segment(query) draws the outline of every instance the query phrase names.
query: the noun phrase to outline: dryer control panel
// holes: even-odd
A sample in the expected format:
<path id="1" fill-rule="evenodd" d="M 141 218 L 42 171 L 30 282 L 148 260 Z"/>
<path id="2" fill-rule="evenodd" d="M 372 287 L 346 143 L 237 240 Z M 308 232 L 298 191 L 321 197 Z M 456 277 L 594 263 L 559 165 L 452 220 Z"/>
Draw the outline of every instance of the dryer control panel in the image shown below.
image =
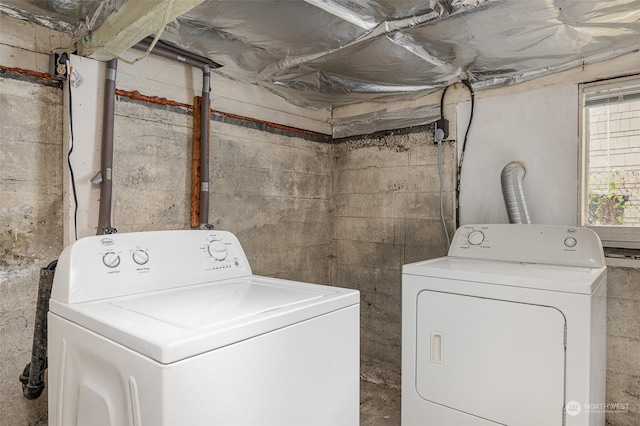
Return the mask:
<path id="1" fill-rule="evenodd" d="M 252 271 L 238 239 L 231 232 L 212 230 L 177 230 L 146 232 L 124 233 L 87 237 L 74 242 L 63 251 L 58 262 L 51 297 L 65 303 L 76 303 L 223 280 L 251 275 Z"/>
<path id="2" fill-rule="evenodd" d="M 605 266 L 604 256 L 601 242 L 597 234 L 588 228 L 553 225 L 488 224 L 481 225 L 463 225 L 456 231 L 451 244 L 448 255 L 454 257 L 474 258 L 518 262 L 601 268 Z"/>

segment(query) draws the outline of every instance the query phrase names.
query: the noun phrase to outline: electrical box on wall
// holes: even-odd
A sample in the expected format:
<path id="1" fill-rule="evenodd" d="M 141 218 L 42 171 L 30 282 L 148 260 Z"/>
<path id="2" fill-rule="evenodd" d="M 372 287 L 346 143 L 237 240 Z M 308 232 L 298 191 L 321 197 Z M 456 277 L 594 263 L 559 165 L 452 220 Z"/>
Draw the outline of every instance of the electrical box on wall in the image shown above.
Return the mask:
<path id="1" fill-rule="evenodd" d="M 436 143 L 444 141 L 449 135 L 449 124 L 448 120 L 442 118 L 438 120 L 437 119 L 436 124 L 434 138 L 434 142 Z"/>
<path id="2" fill-rule="evenodd" d="M 50 59 L 50 64 L 49 73 L 51 76 L 60 80 L 64 80 L 67 78 L 69 71 L 68 67 L 69 59 L 69 55 L 67 52 L 59 51 L 52 51 Z"/>

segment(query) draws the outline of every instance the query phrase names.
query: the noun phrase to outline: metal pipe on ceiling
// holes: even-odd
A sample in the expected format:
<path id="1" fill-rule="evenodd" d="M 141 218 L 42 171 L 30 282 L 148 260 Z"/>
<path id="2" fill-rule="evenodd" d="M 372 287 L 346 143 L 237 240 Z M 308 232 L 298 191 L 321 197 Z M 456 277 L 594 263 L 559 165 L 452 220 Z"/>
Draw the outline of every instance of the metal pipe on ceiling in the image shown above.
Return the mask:
<path id="1" fill-rule="evenodd" d="M 201 57 L 174 47 L 160 41 L 159 40 L 151 53 L 186 64 L 198 69 L 203 70 L 206 65 L 214 69 L 222 66 L 206 58 Z M 131 47 L 145 52 L 149 47 L 154 39 L 151 37 L 147 37 Z"/>

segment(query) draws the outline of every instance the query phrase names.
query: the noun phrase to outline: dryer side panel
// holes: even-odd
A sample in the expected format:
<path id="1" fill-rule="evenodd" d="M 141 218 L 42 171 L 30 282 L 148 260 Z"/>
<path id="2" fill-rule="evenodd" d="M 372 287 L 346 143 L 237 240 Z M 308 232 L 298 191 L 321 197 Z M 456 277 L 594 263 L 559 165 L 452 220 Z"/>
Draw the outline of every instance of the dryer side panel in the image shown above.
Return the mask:
<path id="1" fill-rule="evenodd" d="M 425 290 L 417 296 L 416 377 L 416 392 L 425 400 L 455 410 L 499 423 L 525 425 L 562 424 L 564 401 L 565 363 L 565 317 L 559 310 L 550 307 Z"/>

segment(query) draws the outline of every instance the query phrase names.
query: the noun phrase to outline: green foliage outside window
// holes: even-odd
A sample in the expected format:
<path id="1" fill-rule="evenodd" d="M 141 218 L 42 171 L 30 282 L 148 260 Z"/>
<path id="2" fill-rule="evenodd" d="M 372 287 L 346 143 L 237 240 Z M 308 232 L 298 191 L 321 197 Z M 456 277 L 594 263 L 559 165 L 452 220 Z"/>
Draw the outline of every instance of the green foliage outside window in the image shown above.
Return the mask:
<path id="1" fill-rule="evenodd" d="M 589 192 L 588 220 L 590 225 L 619 225 L 623 223 L 624 210 L 628 208 L 627 202 L 629 196 L 616 193 L 617 185 L 612 179 L 609 179 L 608 190 L 606 193 L 602 191 L 593 192 Z"/>

